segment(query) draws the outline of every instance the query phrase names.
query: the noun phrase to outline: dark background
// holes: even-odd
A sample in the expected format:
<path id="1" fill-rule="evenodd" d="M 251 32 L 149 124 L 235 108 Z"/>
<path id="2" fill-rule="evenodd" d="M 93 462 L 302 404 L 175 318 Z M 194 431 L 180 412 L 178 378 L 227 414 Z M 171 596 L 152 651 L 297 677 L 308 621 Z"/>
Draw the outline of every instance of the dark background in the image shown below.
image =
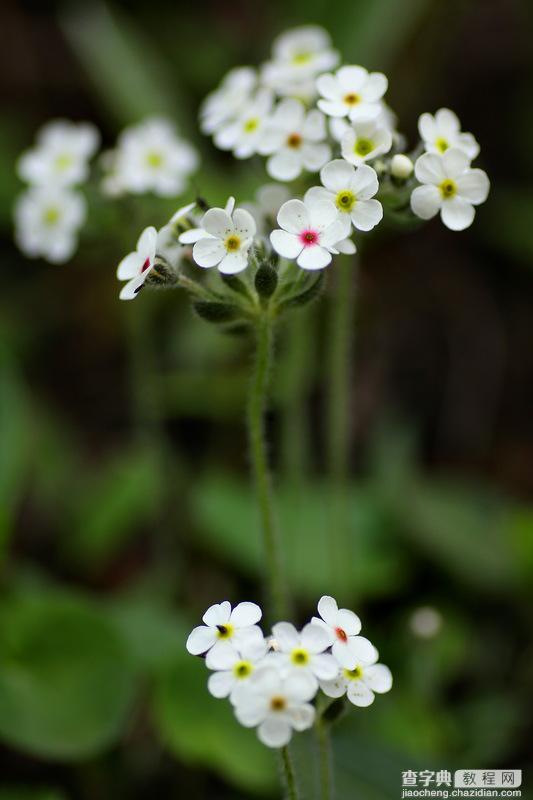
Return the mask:
<path id="1" fill-rule="evenodd" d="M 26 260 L 12 244 L 12 207 L 19 185 L 13 163 L 47 118 L 63 116 L 94 121 L 111 147 L 122 127 L 151 113 L 169 114 L 202 152 L 203 165 L 191 188 L 218 205 L 231 193 L 243 202 L 265 178 L 259 166 L 233 162 L 197 132 L 196 111 L 201 100 L 230 67 L 265 60 L 273 37 L 286 27 L 317 21 L 328 29 L 344 60 L 388 73 L 388 99 L 413 146 L 419 113 L 451 107 L 482 145 L 478 164 L 491 176 L 492 191 L 468 232 L 453 234 L 438 219 L 407 233 L 388 224 L 366 243 L 356 279 L 351 402 L 350 568 L 339 577 L 329 551 L 325 410 L 329 378 L 323 367 L 332 293 L 283 326 L 279 334 L 270 429 L 289 570 L 299 623 L 311 616 L 320 593 L 332 594 L 357 611 L 395 676 L 394 692 L 339 723 L 336 741 L 339 797 L 384 800 L 399 798 L 402 769 L 508 768 L 526 768 L 531 761 L 533 517 L 533 140 L 531 4 L 514 0 L 370 0 L 338 4 L 317 1 L 254 3 L 19 3 L 6 1 L 0 13 L 2 113 L 0 123 L 0 200 L 2 284 L 0 299 L 0 791 L 1 800 L 129 797 L 239 798 L 275 795 L 276 773 L 269 756 L 207 693 L 200 664 L 183 656 L 184 635 L 211 601 L 262 598 L 257 586 L 261 559 L 248 483 L 243 411 L 250 361 L 250 343 L 223 336 L 190 314 L 185 298 L 176 293 L 146 293 L 134 303 L 120 304 L 114 267 L 146 224 L 162 225 L 178 204 L 144 197 L 123 208 L 99 200 L 73 262 L 60 267 Z M 443 625 L 430 639 L 415 634 L 411 613 L 426 605 L 440 612 Z M 313 743 L 302 735 L 298 758 L 307 766 Z"/>

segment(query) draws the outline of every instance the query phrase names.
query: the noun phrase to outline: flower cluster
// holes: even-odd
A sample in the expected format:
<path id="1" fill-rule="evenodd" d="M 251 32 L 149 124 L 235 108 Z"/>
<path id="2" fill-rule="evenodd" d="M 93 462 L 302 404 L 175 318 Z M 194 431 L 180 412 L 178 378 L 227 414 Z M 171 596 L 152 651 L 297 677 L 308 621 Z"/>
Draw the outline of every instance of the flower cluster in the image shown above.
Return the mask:
<path id="1" fill-rule="evenodd" d="M 258 624 L 262 616 L 261 609 L 255 603 L 243 602 L 232 608 L 228 601 L 211 606 L 203 616 L 204 624 L 193 629 L 185 646 L 192 655 L 203 656 L 207 667 L 211 672 L 208 682 L 208 690 L 215 698 L 229 698 L 238 721 L 246 727 L 256 728 L 259 739 L 268 747 L 277 748 L 287 745 L 294 731 L 304 731 L 313 725 L 317 712 L 313 701 L 320 691 L 329 698 L 346 697 L 355 706 L 366 707 L 373 702 L 375 693 L 386 693 L 392 688 L 392 675 L 387 667 L 378 663 L 378 652 L 368 639 L 360 635 L 361 623 L 356 614 L 346 609 L 339 609 L 333 597 L 323 596 L 318 603 L 318 614 L 300 632 L 289 622 L 280 622 L 273 626 L 272 635 L 265 638 Z"/>
<path id="2" fill-rule="evenodd" d="M 39 132 L 35 146 L 20 157 L 17 166 L 18 176 L 30 186 L 18 197 L 15 208 L 15 239 L 22 252 L 29 257 L 43 257 L 53 263 L 63 263 L 71 257 L 76 248 L 78 231 L 86 217 L 86 200 L 75 187 L 87 180 L 89 173 L 89 162 L 99 146 L 99 135 L 95 127 L 88 123 L 75 123 L 65 120 L 48 122 Z"/>
<path id="3" fill-rule="evenodd" d="M 397 118 L 385 102 L 388 80 L 384 73 L 368 71 L 360 65 L 342 65 L 337 69 L 339 58 L 326 31 L 316 26 L 306 26 L 285 32 L 274 41 L 271 60 L 256 69 L 247 66 L 232 70 L 205 100 L 200 111 L 200 125 L 204 133 L 212 135 L 215 145 L 241 159 L 257 155 L 266 157 L 266 171 L 275 181 L 292 182 L 304 173 L 321 173 L 322 184 L 345 217 L 359 230 L 369 230 L 382 218 L 378 200 L 369 201 L 381 189 L 398 209 L 398 194 L 407 198 L 402 208 L 423 219 L 430 219 L 440 211 L 444 224 L 454 231 L 469 227 L 474 217 L 474 206 L 484 202 L 490 189 L 486 173 L 469 165 L 479 153 L 479 146 L 471 133 L 462 133 L 459 119 L 449 109 L 440 109 L 435 116 L 425 113 L 419 119 L 420 142 L 408 155 L 405 137 L 396 130 Z M 343 162 L 358 169 L 365 165 L 375 167 L 376 179 L 368 171 L 355 176 L 339 166 Z M 304 200 L 327 195 L 313 190 Z M 378 186 L 378 175 L 385 185 Z"/>

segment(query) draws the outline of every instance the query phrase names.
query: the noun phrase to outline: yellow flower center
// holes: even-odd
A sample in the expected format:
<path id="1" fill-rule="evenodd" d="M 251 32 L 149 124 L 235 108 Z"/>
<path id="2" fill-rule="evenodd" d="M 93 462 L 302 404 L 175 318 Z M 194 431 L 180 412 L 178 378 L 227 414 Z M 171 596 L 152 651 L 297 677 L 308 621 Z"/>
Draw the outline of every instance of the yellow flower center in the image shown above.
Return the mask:
<path id="1" fill-rule="evenodd" d="M 348 105 L 353 106 L 357 105 L 361 100 L 360 96 L 356 93 L 350 92 L 345 95 L 343 99 L 344 103 Z"/>
<path id="2" fill-rule="evenodd" d="M 72 155 L 68 154 L 69 153 L 65 153 L 58 156 L 55 160 L 55 166 L 58 171 L 62 172 L 70 167 L 73 162 Z"/>
<path id="3" fill-rule="evenodd" d="M 360 666 L 356 666 L 353 670 L 344 669 L 344 676 L 349 680 L 360 680 L 363 675 L 363 671 Z"/>
<path id="4" fill-rule="evenodd" d="M 234 252 L 240 249 L 241 241 L 240 237 L 235 234 L 230 234 L 226 239 L 224 243 L 225 247 L 228 252 Z"/>
<path id="5" fill-rule="evenodd" d="M 312 58 L 312 53 L 308 51 L 301 51 L 294 54 L 292 58 L 292 63 L 295 65 L 302 65 L 306 64 L 310 62 Z"/>
<path id="6" fill-rule="evenodd" d="M 336 195 L 335 202 L 338 209 L 343 212 L 347 212 L 351 211 L 357 200 L 357 199 L 354 193 L 348 190 L 342 190 Z"/>
<path id="7" fill-rule="evenodd" d="M 61 216 L 60 211 L 57 207 L 51 206 L 44 210 L 42 219 L 44 224 L 51 227 L 55 225 L 59 222 Z"/>
<path id="8" fill-rule="evenodd" d="M 222 625 L 217 625 L 217 635 L 219 639 L 229 639 L 233 634 L 234 629 L 232 625 L 228 623 Z"/>
<path id="9" fill-rule="evenodd" d="M 358 155 L 363 157 L 371 153 L 375 146 L 373 141 L 367 138 L 360 138 L 356 140 L 354 147 L 354 152 Z"/>
<path id="10" fill-rule="evenodd" d="M 238 679 L 244 679 L 248 677 L 253 671 L 253 666 L 250 662 L 246 661 L 239 661 L 234 665 L 233 670 L 234 675 Z"/>
<path id="11" fill-rule="evenodd" d="M 436 148 L 442 153 L 443 153 L 449 148 L 449 144 L 446 139 L 442 138 L 444 137 L 440 137 L 436 139 L 435 144 Z"/>
<path id="12" fill-rule="evenodd" d="M 291 662 L 297 666 L 306 666 L 309 662 L 309 655 L 308 651 L 302 648 L 297 648 L 292 651 L 291 656 Z"/>
<path id="13" fill-rule="evenodd" d="M 457 186 L 455 182 L 451 179 L 445 179 L 440 183 L 439 188 L 443 199 L 451 199 L 456 195 L 457 191 Z"/>
<path id="14" fill-rule="evenodd" d="M 155 169 L 161 167 L 164 159 L 161 153 L 157 151 L 149 151 L 146 156 L 146 161 L 148 166 Z"/>
<path id="15" fill-rule="evenodd" d="M 271 698 L 270 705 L 270 709 L 275 712 L 280 712 L 285 710 L 287 706 L 287 702 L 284 696 L 275 696 Z"/>
<path id="16" fill-rule="evenodd" d="M 246 133 L 252 133 L 258 128 L 259 124 L 259 119 L 256 117 L 249 119 L 245 121 L 243 128 Z"/>

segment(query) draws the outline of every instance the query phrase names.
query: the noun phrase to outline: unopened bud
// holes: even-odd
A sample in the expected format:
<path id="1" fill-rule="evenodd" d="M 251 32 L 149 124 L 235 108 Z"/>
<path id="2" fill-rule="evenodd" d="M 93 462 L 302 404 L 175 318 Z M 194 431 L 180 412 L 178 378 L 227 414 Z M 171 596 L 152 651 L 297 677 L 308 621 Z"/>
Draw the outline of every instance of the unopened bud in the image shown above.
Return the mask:
<path id="1" fill-rule="evenodd" d="M 405 180 L 405 179 L 409 178 L 412 173 L 414 168 L 413 163 L 409 157 L 403 154 L 397 154 L 393 156 L 390 167 L 391 175 L 396 178 Z"/>

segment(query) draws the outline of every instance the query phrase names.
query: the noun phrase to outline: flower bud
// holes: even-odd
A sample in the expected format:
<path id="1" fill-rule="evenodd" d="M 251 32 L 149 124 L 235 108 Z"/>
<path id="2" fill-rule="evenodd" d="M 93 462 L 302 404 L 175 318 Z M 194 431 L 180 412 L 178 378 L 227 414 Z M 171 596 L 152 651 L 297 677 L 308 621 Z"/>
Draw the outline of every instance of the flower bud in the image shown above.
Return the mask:
<path id="1" fill-rule="evenodd" d="M 397 154 L 393 156 L 390 167 L 391 175 L 396 178 L 405 180 L 405 179 L 409 178 L 412 173 L 414 168 L 413 163 L 409 157 L 403 154 Z"/>
<path id="2" fill-rule="evenodd" d="M 278 281 L 277 271 L 267 264 L 262 264 L 257 270 L 254 281 L 255 287 L 258 294 L 261 298 L 267 299 L 271 297 L 277 287 Z"/>

